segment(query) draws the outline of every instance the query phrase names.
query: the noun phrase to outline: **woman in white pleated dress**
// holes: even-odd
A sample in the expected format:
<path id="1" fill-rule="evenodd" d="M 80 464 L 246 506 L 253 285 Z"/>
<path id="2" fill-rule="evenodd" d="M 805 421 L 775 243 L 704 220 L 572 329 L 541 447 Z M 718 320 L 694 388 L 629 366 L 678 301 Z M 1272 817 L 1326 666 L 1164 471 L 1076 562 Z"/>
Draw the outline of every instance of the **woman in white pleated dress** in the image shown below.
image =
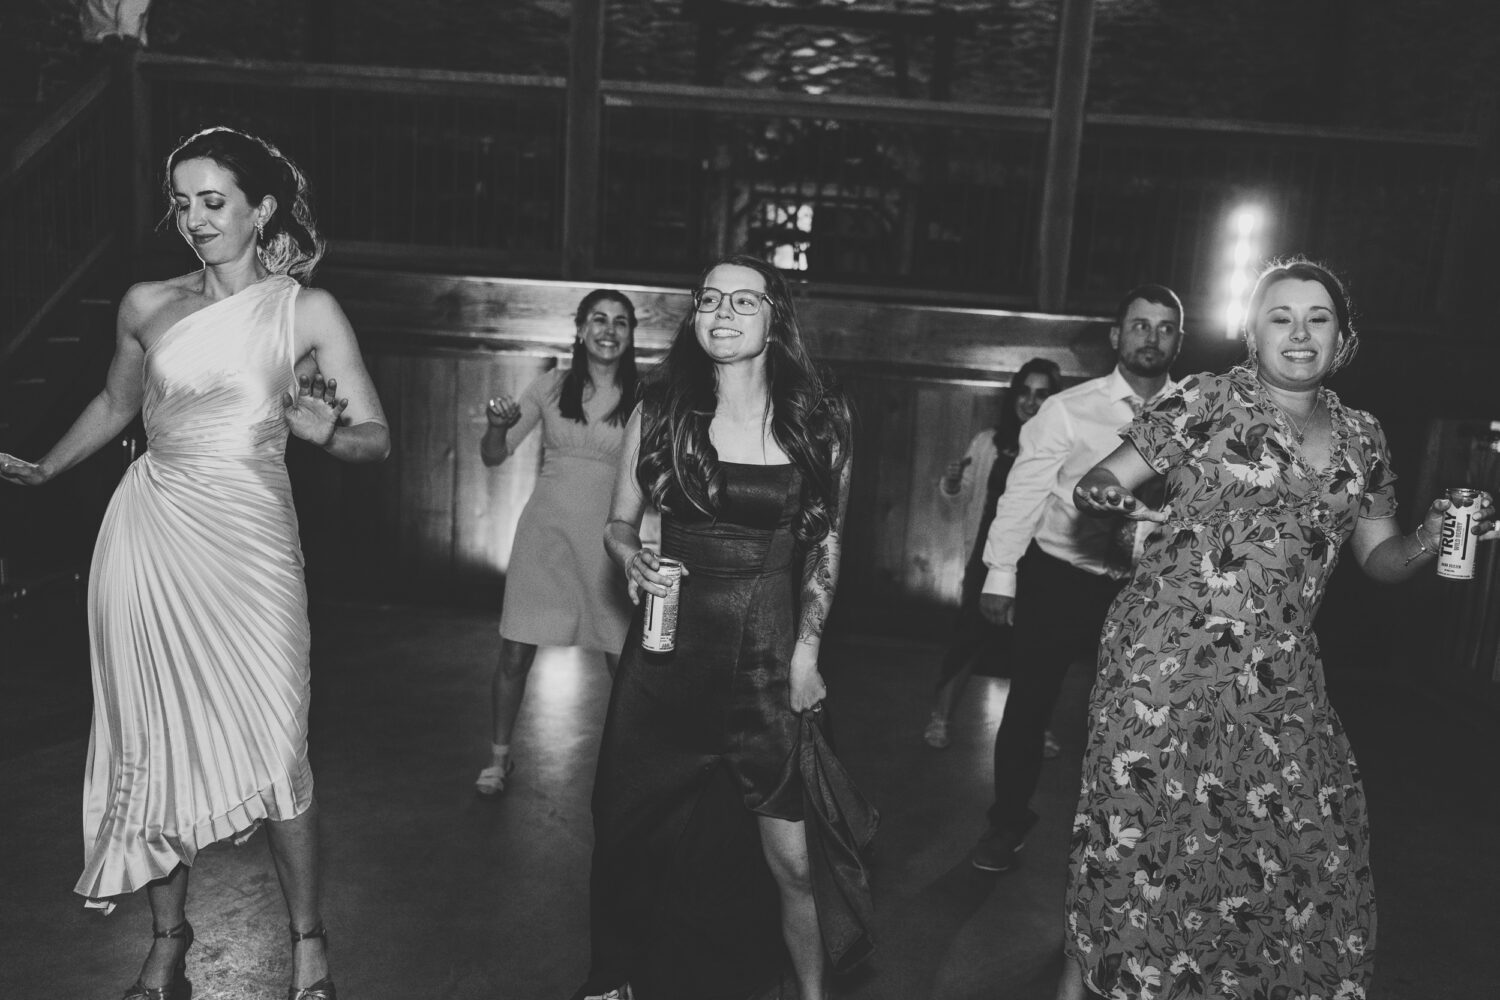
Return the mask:
<path id="1" fill-rule="evenodd" d="M 189 871 L 200 848 L 225 839 L 244 840 L 264 822 L 292 925 L 292 1000 L 334 1000 L 319 904 L 316 812 L 308 758 L 309 634 L 302 557 L 284 456 L 288 432 L 347 462 L 380 461 L 390 451 L 387 425 L 349 323 L 330 294 L 304 286 L 321 252 L 301 172 L 269 143 L 233 130 L 215 127 L 188 138 L 168 159 L 166 190 L 177 229 L 204 263 L 201 271 L 129 288 L 120 307 L 115 354 L 104 387 L 58 443 L 35 465 L 0 455 L 0 478 L 39 486 L 115 439 L 139 412 L 144 419 L 149 449 L 123 476 L 100 529 L 89 583 L 89 616 L 95 702 L 84 798 L 85 867 L 75 891 L 108 912 L 114 897 L 146 888 L 154 922 L 154 943 L 127 1000 L 180 1000 L 192 994 L 185 963 L 194 935 L 185 913 Z"/>

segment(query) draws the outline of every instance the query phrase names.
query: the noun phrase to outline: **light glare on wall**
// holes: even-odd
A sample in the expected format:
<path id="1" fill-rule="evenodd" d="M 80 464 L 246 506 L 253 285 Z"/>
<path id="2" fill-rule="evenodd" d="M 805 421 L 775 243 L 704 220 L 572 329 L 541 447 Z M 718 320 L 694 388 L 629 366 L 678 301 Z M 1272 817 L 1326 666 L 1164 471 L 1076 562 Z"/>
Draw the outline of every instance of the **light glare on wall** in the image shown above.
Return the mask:
<path id="1" fill-rule="evenodd" d="M 1245 203 L 1230 214 L 1225 255 L 1226 271 L 1222 285 L 1224 293 L 1223 317 L 1226 338 L 1238 337 L 1242 324 L 1248 291 L 1252 280 L 1251 265 L 1263 256 L 1263 233 L 1265 226 L 1265 212 L 1259 205 Z"/>

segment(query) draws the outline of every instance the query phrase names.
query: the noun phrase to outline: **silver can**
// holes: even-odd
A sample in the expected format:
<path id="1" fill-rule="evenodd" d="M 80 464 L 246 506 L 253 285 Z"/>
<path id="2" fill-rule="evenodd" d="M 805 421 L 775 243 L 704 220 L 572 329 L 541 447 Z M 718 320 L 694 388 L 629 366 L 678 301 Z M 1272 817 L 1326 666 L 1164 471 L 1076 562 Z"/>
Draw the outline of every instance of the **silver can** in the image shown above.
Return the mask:
<path id="1" fill-rule="evenodd" d="M 680 602 L 681 581 L 683 565 L 680 561 L 660 556 L 656 572 L 669 578 L 667 596 L 660 597 L 648 591 L 644 593 L 644 617 L 641 644 L 645 651 L 660 653 L 674 650 Z"/>
<path id="2" fill-rule="evenodd" d="M 1475 556 L 1476 542 L 1474 523 L 1478 513 L 1479 490 L 1470 488 L 1451 488 L 1446 493 L 1451 506 L 1444 514 L 1440 536 L 1437 574 L 1441 577 L 1454 580 L 1472 580 L 1475 575 Z"/>

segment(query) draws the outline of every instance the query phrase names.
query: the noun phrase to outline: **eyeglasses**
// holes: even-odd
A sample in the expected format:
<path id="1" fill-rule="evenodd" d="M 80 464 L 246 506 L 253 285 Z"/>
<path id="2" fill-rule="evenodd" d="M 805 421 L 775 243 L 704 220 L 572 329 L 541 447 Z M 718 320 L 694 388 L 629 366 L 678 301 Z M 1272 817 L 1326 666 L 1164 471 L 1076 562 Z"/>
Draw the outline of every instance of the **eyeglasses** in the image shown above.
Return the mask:
<path id="1" fill-rule="evenodd" d="M 713 287 L 704 287 L 696 290 L 693 294 L 694 304 L 697 311 L 705 313 L 716 311 L 727 294 L 734 313 L 747 316 L 759 314 L 763 300 L 768 300 L 770 296 L 766 292 L 744 289 L 726 293 Z"/>

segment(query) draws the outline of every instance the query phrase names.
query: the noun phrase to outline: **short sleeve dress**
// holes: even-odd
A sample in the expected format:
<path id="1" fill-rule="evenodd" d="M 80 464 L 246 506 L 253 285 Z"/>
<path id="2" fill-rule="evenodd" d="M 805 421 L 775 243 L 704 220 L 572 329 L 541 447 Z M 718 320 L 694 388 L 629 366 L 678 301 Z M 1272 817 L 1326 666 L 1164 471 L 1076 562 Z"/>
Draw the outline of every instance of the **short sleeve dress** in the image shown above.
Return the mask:
<path id="1" fill-rule="evenodd" d="M 1384 433 L 1374 419 L 1322 389 L 1333 427 L 1332 461 L 1326 470 L 1315 470 L 1300 456 L 1292 430 L 1249 370 L 1189 378 L 1122 432 L 1165 479 L 1171 519 L 1152 533 L 1132 579 L 1113 604 L 1102 632 L 1079 808 L 1074 821 L 1067 901 L 1067 951 L 1093 990 L 1109 997 L 1363 998 L 1372 973 L 1376 925 L 1366 806 L 1357 767 L 1342 725 L 1328 701 L 1313 620 L 1343 544 L 1361 517 L 1383 518 L 1396 511 Z"/>
<path id="2" fill-rule="evenodd" d="M 500 632 L 508 640 L 542 646 L 576 646 L 617 655 L 621 651 L 632 610 L 623 575 L 606 554 L 602 540 L 618 462 L 624 444 L 624 428 L 606 419 L 614 401 L 601 394 L 583 404 L 587 423 L 563 417 L 557 399 L 566 371 L 560 370 L 544 375 L 527 388 L 523 406 L 540 412 L 544 464 L 531 496 L 518 521 L 506 584 Z"/>

